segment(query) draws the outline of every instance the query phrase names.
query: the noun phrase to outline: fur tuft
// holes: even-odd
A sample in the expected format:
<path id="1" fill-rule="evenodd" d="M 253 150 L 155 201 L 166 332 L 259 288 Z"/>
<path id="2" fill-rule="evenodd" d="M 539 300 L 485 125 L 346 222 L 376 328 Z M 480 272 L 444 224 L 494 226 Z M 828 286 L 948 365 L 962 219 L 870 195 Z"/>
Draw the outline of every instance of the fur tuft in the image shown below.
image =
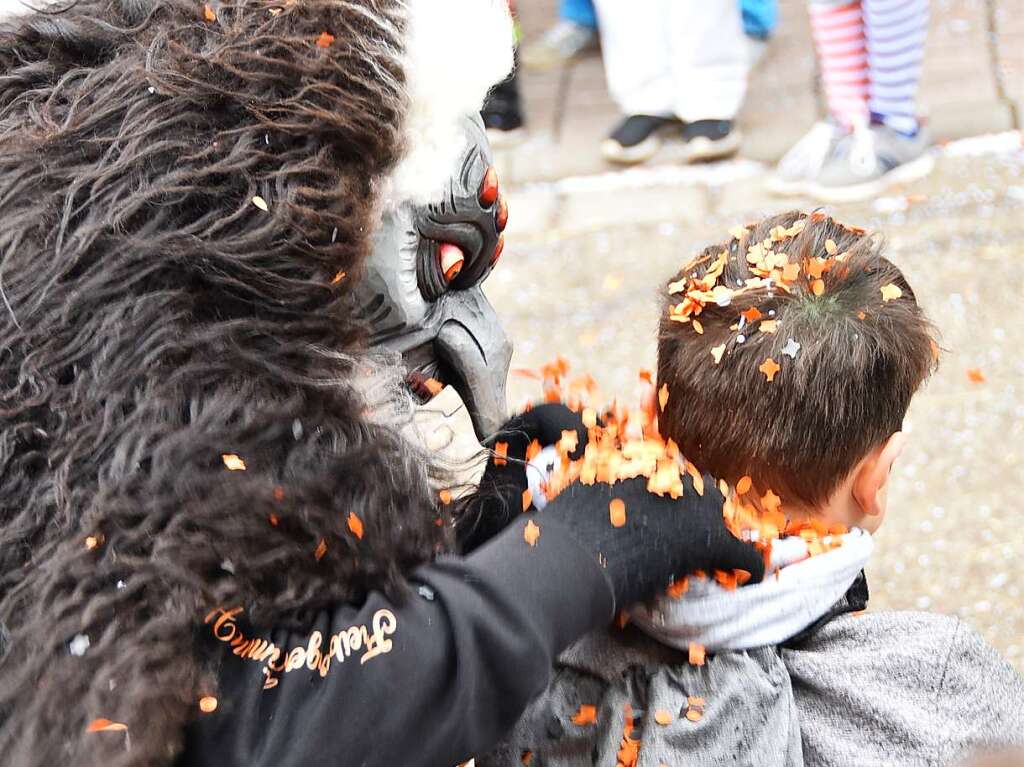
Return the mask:
<path id="1" fill-rule="evenodd" d="M 511 17 L 505 0 L 408 0 L 407 43 L 403 66 L 406 75 L 409 106 L 405 127 L 406 154 L 393 174 L 385 196 L 392 205 L 408 200 L 424 203 L 437 199 L 451 174 L 453 165 L 464 148 L 464 139 L 460 124 L 464 117 L 479 111 L 489 89 L 508 75 L 513 65 L 513 34 Z"/>

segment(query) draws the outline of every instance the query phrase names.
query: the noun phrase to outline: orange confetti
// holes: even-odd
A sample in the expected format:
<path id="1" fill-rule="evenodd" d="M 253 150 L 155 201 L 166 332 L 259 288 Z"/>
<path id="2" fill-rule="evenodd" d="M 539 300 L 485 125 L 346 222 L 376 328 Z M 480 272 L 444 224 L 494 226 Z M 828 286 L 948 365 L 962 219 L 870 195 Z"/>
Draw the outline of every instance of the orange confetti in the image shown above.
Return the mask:
<path id="1" fill-rule="evenodd" d="M 597 414 L 595 409 L 587 407 L 583 410 L 581 416 L 584 426 L 588 428 L 593 428 L 597 426 Z"/>
<path id="2" fill-rule="evenodd" d="M 782 368 L 769 356 L 759 367 L 759 371 L 763 373 L 769 383 L 773 382 L 775 376 Z"/>
<path id="3" fill-rule="evenodd" d="M 203 12 L 205 20 L 209 22 L 214 22 L 217 18 L 216 14 L 210 4 L 206 3 L 203 7 Z"/>
<path id="4" fill-rule="evenodd" d="M 542 452 L 542 447 L 538 439 L 533 439 L 528 446 L 526 452 L 525 457 L 527 461 L 530 461 Z"/>
<path id="5" fill-rule="evenodd" d="M 442 503 L 446 505 L 451 503 L 453 497 L 451 491 L 448 489 L 441 489 L 439 492 L 439 496 Z"/>
<path id="6" fill-rule="evenodd" d="M 349 530 L 356 538 L 362 540 L 364 533 L 364 528 L 362 520 L 353 512 L 349 512 L 347 519 L 347 526 Z"/>
<path id="7" fill-rule="evenodd" d="M 751 477 L 745 475 L 737 482 L 736 489 L 737 494 L 742 495 L 750 491 L 752 487 L 752 481 Z"/>
<path id="8" fill-rule="evenodd" d="M 528 489 L 523 491 L 522 496 L 522 509 L 524 512 L 528 510 L 532 503 L 532 492 Z"/>
<path id="9" fill-rule="evenodd" d="M 494 456 L 493 461 L 496 466 L 507 465 L 507 460 L 508 442 L 496 442 L 494 450 Z"/>
<path id="10" fill-rule="evenodd" d="M 639 370 L 639 379 L 643 382 L 653 385 L 653 379 L 651 371 L 645 369 Z"/>
<path id="11" fill-rule="evenodd" d="M 532 761 L 533 757 L 532 751 L 527 750 L 522 753 L 521 758 L 521 763 L 524 765 L 530 765 Z"/>
<path id="12" fill-rule="evenodd" d="M 741 312 L 741 316 L 745 318 L 749 322 L 754 322 L 764 317 L 757 307 L 752 306 L 745 311 Z"/>
<path id="13" fill-rule="evenodd" d="M 699 334 L 703 334 L 704 330 L 702 324 L 699 320 L 694 319 L 692 322 L 695 331 Z"/>
<path id="14" fill-rule="evenodd" d="M 981 384 L 986 382 L 987 380 L 982 371 L 978 368 L 968 368 L 966 372 L 968 379 L 973 383 Z"/>
<path id="15" fill-rule="evenodd" d="M 347 271 L 338 271 L 332 279 L 330 285 L 336 285 L 343 281 L 347 275 Z"/>
<path id="16" fill-rule="evenodd" d="M 829 267 L 829 262 L 819 258 L 810 258 L 805 264 L 804 268 L 809 277 L 813 279 L 820 279 L 824 271 L 827 271 Z"/>
<path id="17" fill-rule="evenodd" d="M 199 709 L 204 713 L 212 713 L 217 709 L 218 701 L 216 697 L 207 695 L 199 699 Z"/>
<path id="18" fill-rule="evenodd" d="M 825 242 L 825 250 L 828 255 L 833 256 L 838 253 L 838 248 L 836 243 L 831 239 L 827 239 Z"/>
<path id="19" fill-rule="evenodd" d="M 244 460 L 235 454 L 223 454 L 222 457 L 223 462 L 227 469 L 231 471 L 246 471 L 246 465 Z"/>
<path id="20" fill-rule="evenodd" d="M 933 360 L 936 362 L 938 362 L 940 358 L 940 349 L 938 345 L 934 339 L 929 339 Z"/>
<path id="21" fill-rule="evenodd" d="M 857 315 L 858 319 L 862 320 L 862 321 L 866 319 L 866 313 L 863 311 L 859 311 Z"/>
<path id="22" fill-rule="evenodd" d="M 726 344 L 721 344 L 721 345 L 714 347 L 710 350 L 712 357 L 714 358 L 715 364 L 719 364 L 725 352 L 726 348 Z"/>
<path id="23" fill-rule="evenodd" d="M 86 732 L 90 733 L 114 731 L 126 731 L 128 728 L 126 724 L 117 722 L 104 718 L 95 718 L 87 727 Z"/>
<path id="24" fill-rule="evenodd" d="M 813 281 L 812 286 L 812 293 L 816 296 L 820 296 L 824 294 L 825 290 L 825 284 L 823 280 L 819 278 Z"/>
<path id="25" fill-rule="evenodd" d="M 433 378 L 429 378 L 424 381 L 424 386 L 432 396 L 435 396 L 443 390 L 444 386 L 440 382 Z"/>
<path id="26" fill-rule="evenodd" d="M 587 725 L 596 723 L 597 719 L 596 705 L 581 704 L 578 711 L 571 718 L 571 723 L 578 725 Z"/>
<path id="27" fill-rule="evenodd" d="M 701 666 L 705 664 L 705 649 L 703 645 L 695 642 L 690 642 L 688 650 L 688 660 L 690 665 Z"/>
<path id="28" fill-rule="evenodd" d="M 661 411 L 664 411 L 667 404 L 669 400 L 669 392 L 667 384 L 663 384 L 659 391 L 658 399 Z"/>
<path id="29" fill-rule="evenodd" d="M 101 546 L 105 542 L 105 537 L 101 534 L 86 536 L 85 545 L 88 550 L 94 550 Z"/>
<path id="30" fill-rule="evenodd" d="M 560 453 L 571 453 L 576 450 L 578 446 L 579 436 L 575 430 L 563 430 L 556 447 Z"/>
<path id="31" fill-rule="evenodd" d="M 539 526 L 535 524 L 533 520 L 529 520 L 524 529 L 524 540 L 531 546 L 536 546 L 538 540 L 539 540 L 541 533 Z"/>
<path id="32" fill-rule="evenodd" d="M 335 37 L 326 31 L 323 31 L 319 36 L 316 41 L 317 46 L 324 48 L 330 47 L 335 40 Z"/>
<path id="33" fill-rule="evenodd" d="M 668 596 L 674 599 L 679 599 L 688 591 L 689 585 L 689 581 L 687 576 L 672 583 L 667 590 Z"/>
<path id="34" fill-rule="evenodd" d="M 903 294 L 901 289 L 897 286 L 891 283 L 880 287 L 883 303 L 900 298 Z"/>
<path id="35" fill-rule="evenodd" d="M 271 514 L 268 516 L 268 520 L 271 525 L 276 527 L 279 523 L 279 517 L 275 514 Z"/>
<path id="36" fill-rule="evenodd" d="M 280 502 L 284 501 L 285 497 L 285 493 L 284 488 L 280 486 L 276 486 L 273 490 L 273 497 L 275 501 Z"/>
<path id="37" fill-rule="evenodd" d="M 703 697 L 695 696 L 689 696 L 685 715 L 686 719 L 692 722 L 698 722 L 702 717 L 704 712 L 705 700 Z"/>
<path id="38" fill-rule="evenodd" d="M 763 320 L 759 325 L 759 330 L 764 333 L 773 334 L 777 332 L 778 324 L 778 320 Z"/>
<path id="39" fill-rule="evenodd" d="M 673 720 L 671 713 L 664 709 L 656 709 L 654 717 L 656 723 L 662 726 L 666 726 L 672 722 Z"/>
<path id="40" fill-rule="evenodd" d="M 624 526 L 626 522 L 626 507 L 624 501 L 618 498 L 613 498 L 609 504 L 610 522 L 613 527 L 620 528 Z"/>
<path id="41" fill-rule="evenodd" d="M 761 499 L 761 505 L 768 511 L 773 513 L 778 511 L 781 506 L 781 498 L 769 489 Z"/>
<path id="42" fill-rule="evenodd" d="M 327 545 L 325 540 L 321 538 L 315 550 L 314 554 L 317 561 L 320 561 L 326 553 L 327 549 Z"/>

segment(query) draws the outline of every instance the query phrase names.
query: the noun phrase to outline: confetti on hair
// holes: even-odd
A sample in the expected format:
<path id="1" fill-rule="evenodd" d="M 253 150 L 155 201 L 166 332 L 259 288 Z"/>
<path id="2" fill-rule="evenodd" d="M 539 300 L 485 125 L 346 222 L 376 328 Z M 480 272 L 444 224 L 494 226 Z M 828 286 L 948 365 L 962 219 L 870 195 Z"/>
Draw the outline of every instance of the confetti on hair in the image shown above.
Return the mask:
<path id="1" fill-rule="evenodd" d="M 235 454 L 229 453 L 222 455 L 222 460 L 226 468 L 231 471 L 246 471 L 246 466 L 244 460 Z"/>
<path id="2" fill-rule="evenodd" d="M 85 537 L 85 547 L 89 550 L 94 550 L 102 546 L 105 541 L 105 537 L 99 533 L 98 533 Z"/>
<path id="3" fill-rule="evenodd" d="M 203 6 L 203 15 L 206 21 L 211 22 L 215 22 L 217 19 L 216 13 L 209 3 L 205 3 Z"/>
<path id="4" fill-rule="evenodd" d="M 213 713 L 218 708 L 218 701 L 216 697 L 208 695 L 201 697 L 198 704 L 200 709 L 203 713 Z"/>
<path id="5" fill-rule="evenodd" d="M 745 226 L 739 225 L 731 227 L 728 231 L 730 235 L 737 240 L 741 239 L 748 233 L 748 229 Z"/>
<path id="6" fill-rule="evenodd" d="M 759 325 L 758 328 L 762 333 L 773 334 L 777 332 L 778 326 L 778 320 L 762 320 Z"/>
<path id="7" fill-rule="evenodd" d="M 497 466 L 502 466 L 507 464 L 507 452 L 509 446 L 507 442 L 496 442 L 494 449 L 493 463 Z"/>
<path id="8" fill-rule="evenodd" d="M 761 499 L 761 503 L 764 508 L 771 513 L 778 512 L 781 507 L 781 498 L 769 489 Z"/>
<path id="9" fill-rule="evenodd" d="M 338 271 L 334 276 L 331 281 L 330 285 L 336 285 L 340 283 L 344 280 L 347 275 L 347 271 Z"/>
<path id="10" fill-rule="evenodd" d="M 693 319 L 692 324 L 695 331 L 699 334 L 703 334 L 704 332 L 703 326 L 701 322 L 697 319 Z"/>
<path id="11" fill-rule="evenodd" d="M 741 316 L 749 322 L 754 322 L 761 319 L 763 316 L 759 309 L 754 306 L 752 306 L 741 313 Z"/>
<path id="12" fill-rule="evenodd" d="M 347 526 L 349 530 L 357 539 L 362 540 L 364 533 L 364 526 L 362 520 L 353 512 L 349 512 L 347 519 Z"/>
<path id="13" fill-rule="evenodd" d="M 825 250 L 828 255 L 833 256 L 838 253 L 838 247 L 836 243 L 831 239 L 827 239 L 825 242 Z"/>
<path id="14" fill-rule="evenodd" d="M 567 454 L 576 450 L 578 446 L 579 436 L 575 430 L 562 430 L 560 438 L 555 448 L 561 453 Z"/>
<path id="15" fill-rule="evenodd" d="M 666 592 L 669 597 L 673 599 L 679 599 L 689 590 L 689 580 L 686 576 L 673 582 L 668 588 Z"/>
<path id="16" fill-rule="evenodd" d="M 448 489 L 441 489 L 439 492 L 439 497 L 443 505 L 447 505 L 451 503 L 453 497 L 451 491 Z"/>
<path id="17" fill-rule="evenodd" d="M 792 338 L 789 338 L 785 346 L 781 349 L 781 353 L 794 360 L 801 349 L 801 344 Z"/>
<path id="18" fill-rule="evenodd" d="M 968 368 L 966 371 L 966 375 L 971 382 L 978 384 L 984 383 L 988 380 L 980 368 Z"/>
<path id="19" fill-rule="evenodd" d="M 705 648 L 702 644 L 695 642 L 690 642 L 688 648 L 688 661 L 690 665 L 699 666 L 703 666 L 705 663 Z"/>
<path id="20" fill-rule="evenodd" d="M 775 375 L 782 369 L 771 357 L 767 357 L 764 361 L 757 369 L 764 374 L 768 383 L 773 382 Z"/>
<path id="21" fill-rule="evenodd" d="M 529 520 L 524 529 L 524 539 L 529 546 L 536 546 L 541 534 L 540 528 L 533 520 Z"/>
<path id="22" fill-rule="evenodd" d="M 736 486 L 736 491 L 739 495 L 743 495 L 750 491 L 752 487 L 752 481 L 751 476 L 746 476 L 741 477 Z"/>
<path id="23" fill-rule="evenodd" d="M 521 757 L 521 763 L 524 765 L 529 765 L 532 763 L 533 755 L 533 751 L 527 750 L 522 752 Z"/>
<path id="24" fill-rule="evenodd" d="M 673 721 L 673 717 L 671 713 L 664 709 L 656 709 L 654 716 L 655 722 L 661 726 L 667 726 Z"/>
<path id="25" fill-rule="evenodd" d="M 620 528 L 626 524 L 626 506 L 624 501 L 619 498 L 613 498 L 609 504 L 609 512 L 610 522 L 613 527 Z"/>
<path id="26" fill-rule="evenodd" d="M 823 280 L 819 278 L 814 280 L 812 284 L 812 293 L 816 296 L 822 296 L 825 292 L 825 284 Z"/>
<path id="27" fill-rule="evenodd" d="M 272 495 L 275 501 L 279 502 L 283 502 L 285 498 L 285 492 L 283 486 L 275 486 L 273 490 Z"/>
<path id="28" fill-rule="evenodd" d="M 726 344 L 722 344 L 712 348 L 710 351 L 716 365 L 720 363 L 723 356 L 726 350 Z"/>
<path id="29" fill-rule="evenodd" d="M 862 321 L 866 319 L 866 313 L 863 311 L 859 311 L 857 315 L 858 319 L 862 320 Z"/>
<path id="30" fill-rule="evenodd" d="M 582 726 L 596 723 L 597 719 L 597 711 L 595 705 L 581 704 L 577 712 L 571 717 L 570 721 L 574 724 Z"/>
<path id="31" fill-rule="evenodd" d="M 941 354 L 940 349 L 938 345 L 934 339 L 931 338 L 929 339 L 930 347 L 934 363 L 935 362 L 939 362 Z"/>
<path id="32" fill-rule="evenodd" d="M 903 294 L 901 289 L 897 286 L 891 283 L 881 286 L 880 292 L 882 297 L 883 303 L 893 300 L 899 299 Z"/>
<path id="33" fill-rule="evenodd" d="M 669 390 L 667 384 L 662 384 L 658 394 L 658 398 L 661 412 L 663 412 L 669 400 Z"/>
<path id="34" fill-rule="evenodd" d="M 267 202 L 262 196 L 256 195 L 251 198 L 252 204 L 259 209 L 265 212 L 269 211 L 269 207 Z"/>
<path id="35" fill-rule="evenodd" d="M 320 561 L 326 553 L 328 548 L 325 539 L 321 538 L 315 550 L 314 554 L 316 561 Z"/>
<path id="36" fill-rule="evenodd" d="M 323 31 L 316 40 L 316 45 L 323 48 L 327 48 L 331 46 L 335 40 L 336 37 L 326 31 Z"/>
<path id="37" fill-rule="evenodd" d="M 106 718 L 96 718 L 90 722 L 86 729 L 87 733 L 119 731 L 127 731 L 128 727 L 125 723 L 116 722 Z"/>

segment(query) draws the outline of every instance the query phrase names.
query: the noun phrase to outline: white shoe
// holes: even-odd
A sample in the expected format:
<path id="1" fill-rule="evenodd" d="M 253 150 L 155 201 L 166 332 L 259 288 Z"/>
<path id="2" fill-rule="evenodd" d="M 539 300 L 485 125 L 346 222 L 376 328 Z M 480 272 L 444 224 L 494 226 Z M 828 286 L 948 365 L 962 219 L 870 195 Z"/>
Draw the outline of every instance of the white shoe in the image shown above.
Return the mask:
<path id="1" fill-rule="evenodd" d="M 765 186 L 770 192 L 782 196 L 808 195 L 820 172 L 840 141 L 848 133 L 843 127 L 831 120 L 818 121 L 782 158 L 773 173 L 769 175 L 765 182 Z"/>

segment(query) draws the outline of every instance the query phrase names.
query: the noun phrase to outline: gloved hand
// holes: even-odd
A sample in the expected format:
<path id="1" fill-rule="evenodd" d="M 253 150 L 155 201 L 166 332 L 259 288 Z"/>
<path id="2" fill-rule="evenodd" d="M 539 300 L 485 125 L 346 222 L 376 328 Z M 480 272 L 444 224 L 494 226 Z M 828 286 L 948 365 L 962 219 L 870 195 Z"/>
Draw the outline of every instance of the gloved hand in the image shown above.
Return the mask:
<path id="1" fill-rule="evenodd" d="M 704 496 L 697 495 L 690 477 L 685 476 L 683 497 L 675 500 L 650 493 L 646 490 L 647 479 L 642 477 L 615 483 L 587 485 L 576 483 L 559 494 L 535 519 L 542 529 L 546 520 L 556 521 L 571 530 L 576 540 L 603 564 L 615 597 L 616 610 L 662 594 L 672 582 L 698 570 L 710 574 L 716 570 L 745 570 L 751 574 L 750 582 L 760 582 L 765 574 L 762 554 L 751 545 L 741 542 L 726 529 L 722 512 L 724 499 L 711 477 L 705 477 Z M 618 528 L 611 524 L 609 506 L 616 497 L 625 503 L 625 524 Z"/>
<path id="2" fill-rule="evenodd" d="M 456 531 L 460 550 L 469 553 L 500 532 L 521 513 L 523 492 L 527 489 L 526 464 L 526 450 L 535 438 L 542 447 L 556 444 L 561 439 L 563 431 L 576 431 L 578 449 L 569 455 L 574 459 L 580 456 L 587 443 L 587 430 L 580 415 L 561 403 L 548 403 L 535 406 L 530 410 L 512 418 L 484 445 L 493 451 L 498 443 L 507 443 L 506 460 L 502 465 L 489 458 L 478 492 L 472 496 L 458 513 Z"/>

